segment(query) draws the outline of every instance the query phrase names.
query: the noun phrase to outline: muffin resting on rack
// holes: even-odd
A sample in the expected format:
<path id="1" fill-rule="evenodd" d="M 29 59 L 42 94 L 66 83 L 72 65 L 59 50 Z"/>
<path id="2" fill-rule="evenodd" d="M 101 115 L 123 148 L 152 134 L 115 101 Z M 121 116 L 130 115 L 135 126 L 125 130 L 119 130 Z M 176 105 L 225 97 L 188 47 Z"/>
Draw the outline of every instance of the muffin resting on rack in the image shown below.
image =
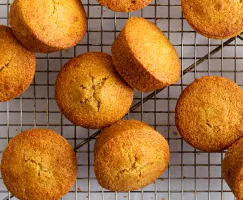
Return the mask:
<path id="1" fill-rule="evenodd" d="M 45 53 L 53 52 L 72 47 L 79 43 L 79 42 L 84 36 L 86 32 L 86 14 L 82 4 L 80 0 L 15 0 L 11 6 L 9 17 L 10 17 L 10 24 L 17 38 L 25 47 L 34 52 Z"/>
<path id="2" fill-rule="evenodd" d="M 0 102 L 8 101 L 16 97 L 24 92 L 30 85 L 34 77 L 36 68 L 36 58 L 34 54 L 22 46 L 17 40 L 12 32 L 11 28 L 1 25 L 0 26 Z"/>
<path id="3" fill-rule="evenodd" d="M 152 183 L 163 174 L 168 165 L 170 157 L 169 147 L 167 142 L 164 137 L 149 126 L 139 121 L 133 120 L 126 121 L 122 120 L 117 122 L 109 127 L 104 129 L 97 139 L 95 145 L 94 151 L 95 155 L 94 168 L 96 177 L 100 185 L 108 190 L 117 191 L 128 191 L 140 189 Z"/>
<path id="4" fill-rule="evenodd" d="M 113 62 L 117 70 L 126 81 L 129 84 L 133 87 L 143 92 L 148 92 L 168 86 L 178 81 L 180 77 L 180 62 L 177 54 L 173 46 L 160 29 L 150 22 L 140 17 L 135 17 L 128 20 L 125 26 L 115 41 L 112 46 L 112 54 Z"/>
<path id="5" fill-rule="evenodd" d="M 182 93 L 177 103 L 175 117 L 176 115 L 176 125 L 179 132 L 186 142 L 187 142 L 195 148 L 207 152 L 214 152 L 221 151 L 229 147 L 236 141 L 243 136 L 243 90 L 237 84 L 230 80 L 222 77 L 212 76 L 197 79 L 186 88 Z"/>
<path id="6" fill-rule="evenodd" d="M 4 183 L 9 191 L 18 199 L 41 200 L 58 200 L 70 190 L 77 176 L 77 162 L 75 153 L 70 144 L 61 136 L 52 130 L 44 129 L 31 129 L 23 132 L 14 137 L 3 152 L 1 164 L 1 172 Z"/>
<path id="7" fill-rule="evenodd" d="M 133 100 L 133 90 L 120 76 L 116 71 L 113 65 L 111 56 L 105 53 L 97 52 L 95 53 L 85 53 L 69 61 L 61 70 L 57 78 L 55 86 L 55 99 L 61 111 L 65 116 L 68 119 L 75 124 L 83 127 L 96 129 L 105 127 L 119 120 L 128 112 Z"/>

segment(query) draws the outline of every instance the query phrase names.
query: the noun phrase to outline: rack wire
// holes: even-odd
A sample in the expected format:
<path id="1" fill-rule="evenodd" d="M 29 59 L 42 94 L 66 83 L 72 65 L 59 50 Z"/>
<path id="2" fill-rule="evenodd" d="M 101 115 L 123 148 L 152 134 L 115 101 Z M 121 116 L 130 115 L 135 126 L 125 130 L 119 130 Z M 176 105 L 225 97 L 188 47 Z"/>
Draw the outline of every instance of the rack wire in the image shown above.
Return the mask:
<path id="1" fill-rule="evenodd" d="M 74 199 L 103 200 L 209 200 L 234 200 L 233 196 L 221 175 L 221 165 L 224 153 L 206 153 L 195 150 L 182 140 L 176 129 L 174 119 L 174 111 L 177 100 L 182 90 L 196 78 L 206 75 L 217 75 L 229 78 L 243 87 L 243 39 L 242 35 L 226 40 L 210 40 L 194 32 L 183 18 L 180 5 L 180 0 L 154 0 L 152 4 L 140 11 L 129 13 L 116 13 L 102 7 L 94 0 L 83 0 L 88 19 L 88 30 L 84 39 L 75 47 L 69 50 L 50 54 L 37 54 L 37 70 L 35 79 L 28 90 L 20 97 L 6 103 L 0 103 L 0 152 L 1 155 L 9 140 L 21 131 L 35 127 L 48 127 L 62 134 L 77 149 L 78 165 L 78 177 L 72 189 L 63 199 L 74 200 Z M 153 184 L 141 190 L 124 193 L 115 193 L 101 188 L 95 178 L 93 170 L 93 150 L 95 139 L 98 134 L 97 130 L 88 130 L 71 124 L 65 117 L 61 115 L 53 98 L 54 84 L 58 72 L 67 61 L 75 56 L 88 51 L 103 51 L 109 53 L 112 43 L 125 24 L 127 19 L 132 16 L 142 16 L 151 21 L 161 28 L 174 45 L 181 59 L 182 76 L 179 82 L 167 88 L 150 93 L 135 92 L 133 107 L 125 118 L 131 118 L 141 120 L 148 123 L 167 138 L 171 149 L 171 160 L 168 170 Z M 11 0 L 0 0 L 0 24 L 8 25 L 8 13 Z M 0 199 L 15 199 L 7 190 L 0 178 Z"/>

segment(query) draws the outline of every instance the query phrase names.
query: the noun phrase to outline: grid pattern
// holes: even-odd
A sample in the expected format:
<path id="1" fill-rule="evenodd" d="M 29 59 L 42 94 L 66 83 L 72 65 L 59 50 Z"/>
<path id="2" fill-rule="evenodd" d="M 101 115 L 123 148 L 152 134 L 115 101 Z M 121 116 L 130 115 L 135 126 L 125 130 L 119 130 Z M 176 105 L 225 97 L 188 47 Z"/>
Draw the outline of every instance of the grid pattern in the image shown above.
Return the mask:
<path id="1" fill-rule="evenodd" d="M 62 134 L 77 149 L 78 165 L 78 177 L 72 189 L 63 199 L 114 200 L 194 200 L 233 200 L 234 198 L 227 185 L 221 177 L 221 162 L 225 153 L 206 153 L 195 150 L 182 140 L 175 127 L 174 112 L 176 102 L 182 90 L 196 78 L 206 75 L 220 75 L 231 79 L 243 87 L 243 36 L 239 36 L 228 40 L 210 40 L 194 32 L 183 18 L 180 5 L 180 0 L 154 0 L 152 4 L 140 11 L 129 13 L 115 13 L 101 6 L 94 0 L 83 0 L 88 19 L 88 30 L 84 39 L 75 47 L 66 51 L 49 54 L 37 54 L 37 70 L 35 78 L 29 89 L 20 97 L 6 103 L 0 103 L 0 154 L 4 150 L 9 140 L 21 131 L 35 127 L 48 127 Z M 125 118 L 131 118 L 141 120 L 148 123 L 167 138 L 171 149 L 171 160 L 168 170 L 155 183 L 141 190 L 125 193 L 119 193 L 111 192 L 101 188 L 95 178 L 93 170 L 93 149 L 95 138 L 98 134 L 97 130 L 89 130 L 74 126 L 61 114 L 53 98 L 54 84 L 57 75 L 60 69 L 67 61 L 75 56 L 88 51 L 101 51 L 109 53 L 112 43 L 125 24 L 127 19 L 132 16 L 142 16 L 151 21 L 161 28 L 174 45 L 181 59 L 182 71 L 182 78 L 175 84 L 167 88 L 150 93 L 135 92 L 133 107 Z M 0 0 L 0 24 L 8 25 L 7 14 L 11 0 Z M 0 199 L 15 199 L 8 192 L 0 178 Z"/>

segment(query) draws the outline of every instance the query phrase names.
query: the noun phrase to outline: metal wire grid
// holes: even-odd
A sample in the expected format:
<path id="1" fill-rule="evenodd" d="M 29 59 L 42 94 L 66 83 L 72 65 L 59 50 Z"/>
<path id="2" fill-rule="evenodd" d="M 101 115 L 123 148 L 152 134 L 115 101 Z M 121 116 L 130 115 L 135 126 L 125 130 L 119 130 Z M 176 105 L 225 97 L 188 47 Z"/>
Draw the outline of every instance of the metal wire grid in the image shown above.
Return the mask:
<path id="1" fill-rule="evenodd" d="M 51 54 L 37 54 L 38 65 L 36 76 L 30 88 L 20 97 L 6 103 L 0 103 L 0 154 L 4 150 L 9 140 L 23 130 L 35 127 L 48 127 L 62 134 L 75 147 L 79 147 L 77 151 L 79 173 L 73 189 L 62 199 L 115 200 L 141 200 L 184 200 L 230 200 L 234 198 L 227 185 L 221 177 L 221 162 L 223 158 L 223 153 L 206 153 L 195 150 L 183 141 L 177 132 L 174 121 L 174 108 L 180 93 L 186 86 L 196 78 L 205 75 L 218 75 L 230 78 L 243 87 L 243 59 L 242 55 L 243 41 L 242 35 L 225 41 L 207 39 L 194 32 L 186 22 L 181 12 L 179 0 L 155 0 L 152 4 L 140 11 L 132 13 L 115 13 L 102 7 L 93 0 L 83 0 L 88 19 L 88 31 L 84 39 L 75 47 L 69 50 Z M 98 185 L 93 172 L 93 149 L 95 138 L 98 133 L 94 130 L 87 130 L 73 125 L 66 118 L 60 114 L 53 97 L 54 82 L 61 67 L 70 59 L 75 56 L 88 51 L 102 51 L 110 53 L 111 44 L 125 24 L 127 19 L 132 16 L 142 16 L 157 24 L 164 32 L 174 45 L 181 59 L 182 71 L 182 78 L 178 83 L 167 88 L 150 93 L 144 93 L 136 92 L 133 106 L 125 119 L 133 118 L 144 121 L 163 134 L 168 140 L 171 150 L 171 161 L 168 170 L 153 184 L 141 190 L 127 193 L 115 193 L 103 189 Z M 8 25 L 7 15 L 11 1 L 7 0 L 0 0 L 0 24 Z M 1 179 L 0 184 L 0 199 L 14 199 L 7 191 Z"/>

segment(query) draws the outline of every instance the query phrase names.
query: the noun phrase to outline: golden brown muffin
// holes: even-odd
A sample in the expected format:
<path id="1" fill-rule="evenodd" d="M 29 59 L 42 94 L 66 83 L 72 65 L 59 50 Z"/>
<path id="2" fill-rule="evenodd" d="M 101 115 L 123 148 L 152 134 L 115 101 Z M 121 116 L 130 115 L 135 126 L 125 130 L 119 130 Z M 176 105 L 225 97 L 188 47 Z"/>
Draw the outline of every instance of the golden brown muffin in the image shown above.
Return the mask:
<path id="1" fill-rule="evenodd" d="M 65 116 L 68 119 L 75 124 L 87 128 L 103 128 L 121 119 L 128 111 L 133 100 L 133 90 L 119 75 L 116 71 L 113 65 L 111 56 L 105 53 L 98 52 L 94 53 L 85 53 L 69 61 L 62 69 L 57 78 L 55 86 L 55 99 L 61 111 Z"/>
<path id="2" fill-rule="evenodd" d="M 86 15 L 82 4 L 80 0 L 15 0 L 11 6 L 10 15 L 10 24 L 17 38 L 25 47 L 34 52 L 38 52 L 43 53 L 53 52 L 72 47 L 79 43 L 79 42 L 84 36 L 86 32 Z"/>
<path id="3" fill-rule="evenodd" d="M 25 91 L 30 85 L 34 77 L 36 68 L 36 59 L 34 54 L 26 49 L 18 42 L 13 34 L 11 29 L 5 26 L 0 25 L 0 102 L 8 101 L 16 97 Z"/>
<path id="4" fill-rule="evenodd" d="M 98 137 L 95 144 L 95 154 L 94 169 L 97 180 L 102 187 L 114 191 L 128 191 L 140 189 L 152 183 L 163 174 L 169 163 L 170 155 L 168 144 L 164 137 L 149 126 L 142 122 L 135 120 L 121 120 L 107 128 L 106 127 Z"/>
<path id="5" fill-rule="evenodd" d="M 143 18 L 134 17 L 128 20 L 127 23 L 115 41 L 112 46 L 112 50 L 113 62 L 117 70 L 120 74 L 126 81 L 129 84 L 133 87 L 143 92 L 149 92 L 158 89 L 163 88 L 177 82 L 180 77 L 180 64 L 178 56 L 174 48 L 170 42 L 157 26 Z"/>
<path id="6" fill-rule="evenodd" d="M 130 12 L 138 10 L 143 8 L 150 4 L 153 1 L 151 0 L 114 0 L 97 0 L 97 2 L 106 7 L 114 11 L 119 12 Z"/>
<path id="7" fill-rule="evenodd" d="M 177 103 L 175 117 L 176 115 L 176 125 L 179 132 L 184 139 L 193 147 L 206 152 L 214 152 L 221 151 L 229 147 L 237 140 L 243 136 L 243 90 L 231 80 L 222 77 L 212 76 L 197 79 L 186 88 L 182 93 Z"/>
<path id="8" fill-rule="evenodd" d="M 242 158 L 243 152 L 243 138 L 242 138 L 239 140 L 230 147 L 225 156 L 225 158 L 222 164 L 222 166 L 223 176 L 227 183 L 238 200 L 243 200 L 243 156 Z"/>
<path id="9" fill-rule="evenodd" d="M 239 1 L 225 0 L 213 0 L 215 1 L 209 0 L 182 0 L 181 2 L 184 15 L 187 21 L 192 27 L 194 30 L 207 37 L 217 39 L 231 38 L 239 34 L 243 31 L 243 2 L 238 0 Z"/>
<path id="10" fill-rule="evenodd" d="M 72 186 L 77 176 L 77 162 L 75 153 L 69 143 L 61 136 L 52 130 L 44 129 L 33 129 L 22 132 L 12 139 L 4 151 L 2 156 L 1 167 L 2 178 L 8 190 L 17 198 L 23 200 L 58 200 L 68 192 Z"/>

